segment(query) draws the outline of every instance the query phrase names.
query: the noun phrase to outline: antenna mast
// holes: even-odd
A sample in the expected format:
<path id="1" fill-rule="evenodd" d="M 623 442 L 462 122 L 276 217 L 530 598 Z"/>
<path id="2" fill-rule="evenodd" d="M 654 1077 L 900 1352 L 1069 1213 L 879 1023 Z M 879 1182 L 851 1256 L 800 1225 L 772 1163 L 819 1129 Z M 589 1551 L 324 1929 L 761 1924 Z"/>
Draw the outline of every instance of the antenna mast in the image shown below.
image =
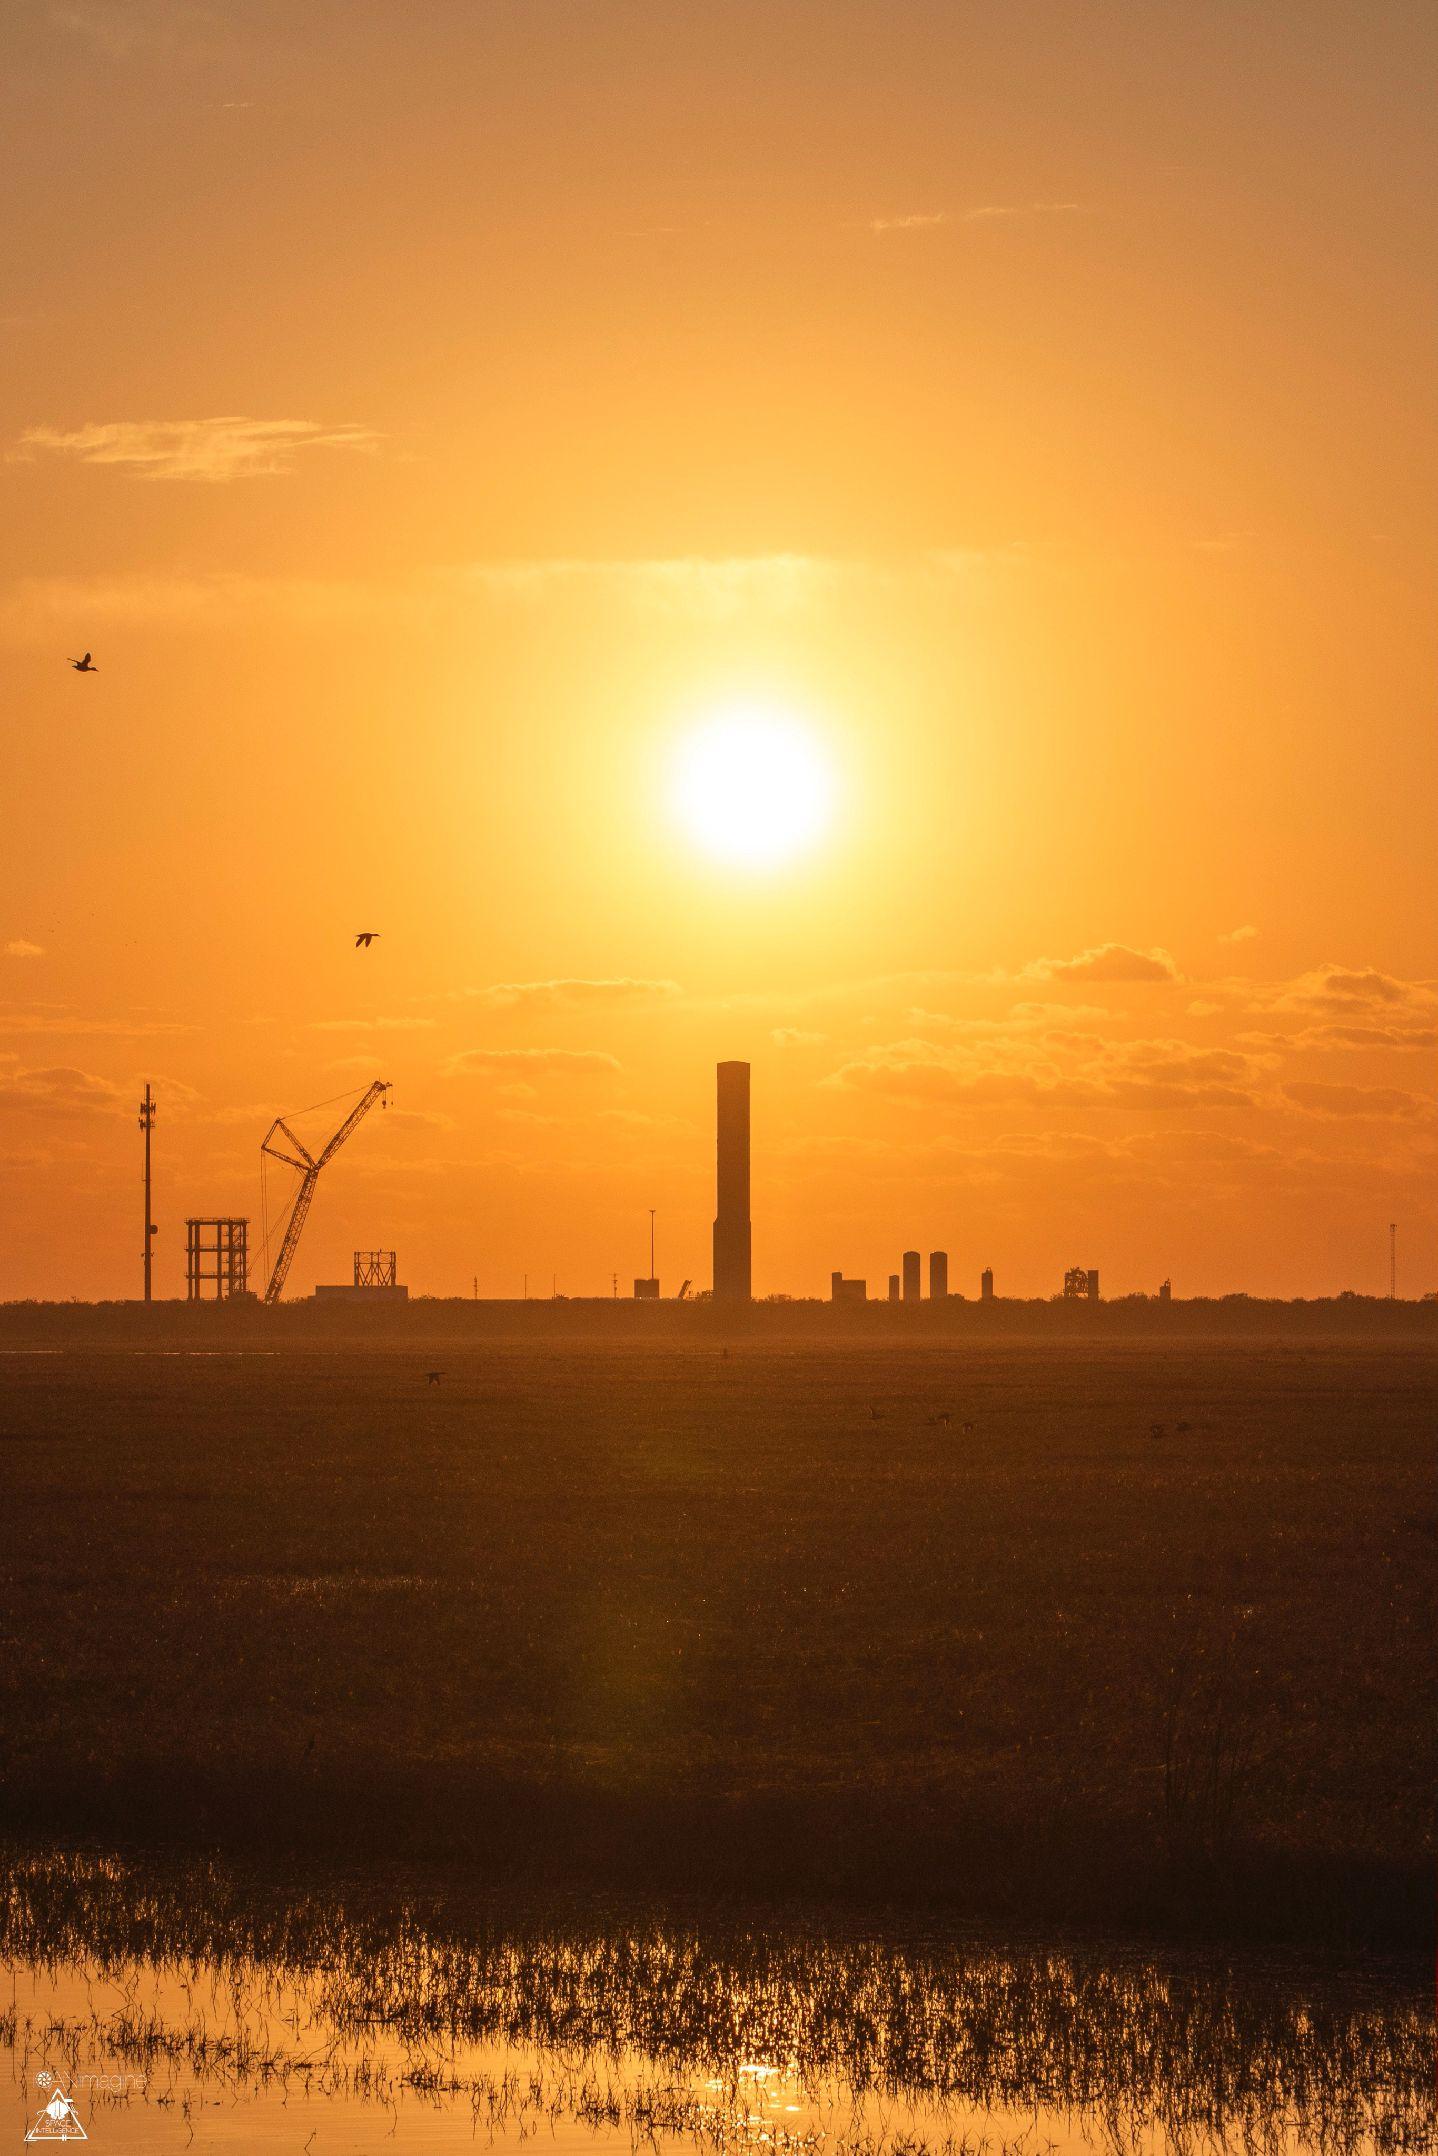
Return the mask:
<path id="1" fill-rule="evenodd" d="M 153 1240 L 157 1232 L 152 1216 L 151 1137 L 155 1113 L 155 1106 L 151 1084 L 147 1081 L 139 1113 L 139 1126 L 142 1130 L 144 1143 L 144 1199 L 145 1221 L 143 1256 L 143 1300 L 148 1305 L 152 1299 L 152 1278 Z"/>

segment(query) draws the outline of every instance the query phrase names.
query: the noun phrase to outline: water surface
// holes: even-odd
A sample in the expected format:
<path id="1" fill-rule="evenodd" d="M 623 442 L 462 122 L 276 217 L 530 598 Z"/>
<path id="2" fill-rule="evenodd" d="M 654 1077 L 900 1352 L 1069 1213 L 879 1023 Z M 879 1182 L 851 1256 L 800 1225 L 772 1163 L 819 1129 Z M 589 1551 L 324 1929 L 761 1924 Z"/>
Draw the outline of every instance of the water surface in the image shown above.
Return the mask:
<path id="1" fill-rule="evenodd" d="M 600 2151 L 659 2147 L 832 2156 L 972 2156 L 1088 2149 L 1378 2152 L 1432 2147 L 1432 2007 L 1428 1993 L 1392 1966 L 1336 1971 L 1294 1961 L 1151 1954 L 811 1921 L 534 1908 L 415 1889 L 337 1887 L 292 1898 L 199 1866 L 156 1874 L 109 1857 L 49 1857 L 12 1860 L 3 1923 L 5 1974 L 0 2004 L 0 2135 L 20 2139 L 58 2088 L 98 2149 L 310 2151 L 544 2146 Z"/>

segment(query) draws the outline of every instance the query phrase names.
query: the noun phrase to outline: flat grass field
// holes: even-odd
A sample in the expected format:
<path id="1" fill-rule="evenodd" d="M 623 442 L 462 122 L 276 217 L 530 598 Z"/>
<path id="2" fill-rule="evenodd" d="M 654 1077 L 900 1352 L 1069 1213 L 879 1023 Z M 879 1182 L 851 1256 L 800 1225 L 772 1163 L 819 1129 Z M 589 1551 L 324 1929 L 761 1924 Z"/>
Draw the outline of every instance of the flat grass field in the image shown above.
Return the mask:
<path id="1" fill-rule="evenodd" d="M 10 1516 L 0 1568 L 0 1823 L 14 1833 L 98 1834 L 151 1843 L 395 1855 L 659 1886 L 818 1890 L 1019 1915 L 1409 1942 L 1424 1928 L 1435 1759 L 1430 1701 L 1438 1356 L 1428 1345 L 1277 1343 L 519 1347 L 170 1354 L 116 1350 L 6 1355 L 0 1365 L 0 1468 Z"/>

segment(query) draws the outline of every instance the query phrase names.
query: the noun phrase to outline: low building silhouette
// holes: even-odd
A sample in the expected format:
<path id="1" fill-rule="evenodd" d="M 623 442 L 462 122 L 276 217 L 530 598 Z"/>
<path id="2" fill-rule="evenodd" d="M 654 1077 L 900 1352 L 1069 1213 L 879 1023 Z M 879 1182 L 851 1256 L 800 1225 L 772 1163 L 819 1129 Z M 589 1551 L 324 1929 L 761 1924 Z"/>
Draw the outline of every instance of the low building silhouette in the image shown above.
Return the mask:
<path id="1" fill-rule="evenodd" d="M 408 1301 L 408 1286 L 397 1281 L 397 1253 L 392 1250 L 356 1250 L 353 1255 L 353 1279 L 348 1284 L 317 1284 L 314 1292 L 316 1300 L 357 1302 L 367 1304 Z"/>
<path id="2" fill-rule="evenodd" d="M 861 1303 L 867 1301 L 867 1283 L 865 1278 L 846 1278 L 839 1271 L 831 1273 L 831 1301 L 837 1303 Z"/>

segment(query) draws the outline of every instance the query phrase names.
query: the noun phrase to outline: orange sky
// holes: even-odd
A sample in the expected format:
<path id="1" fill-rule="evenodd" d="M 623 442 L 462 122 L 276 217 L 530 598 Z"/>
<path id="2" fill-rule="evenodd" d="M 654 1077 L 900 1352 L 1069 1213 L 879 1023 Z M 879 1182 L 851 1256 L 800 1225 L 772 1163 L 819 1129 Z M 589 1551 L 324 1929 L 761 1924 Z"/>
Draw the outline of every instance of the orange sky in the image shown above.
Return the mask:
<path id="1" fill-rule="evenodd" d="M 15 0 L 0 15 L 3 176 L 0 607 L 6 814 L 0 897 L 0 1296 L 124 1295 L 139 1284 L 137 1093 L 157 1085 L 158 1291 L 180 1293 L 186 1213 L 258 1210 L 257 1145 L 273 1114 L 388 1076 L 397 1093 L 326 1172 L 291 1284 L 345 1278 L 355 1244 L 394 1244 L 416 1292 L 602 1291 L 645 1270 L 653 1204 L 665 1285 L 708 1280 L 714 1059 L 754 1062 L 756 1291 L 824 1292 L 835 1266 L 881 1285 L 905 1244 L 948 1247 L 955 1287 L 1051 1293 L 1068 1263 L 1098 1264 L 1106 1290 L 1382 1291 L 1394 1217 L 1408 1292 L 1438 1285 L 1433 1078 L 1438 1012 L 1434 909 L 1434 13 L 1430 5 L 1233 7 L 1192 0 L 790 4 L 790 0 Z M 794 712 L 834 766 L 838 807 L 820 843 L 763 874 L 697 852 L 665 796 L 674 747 L 699 715 L 743 697 Z"/>

